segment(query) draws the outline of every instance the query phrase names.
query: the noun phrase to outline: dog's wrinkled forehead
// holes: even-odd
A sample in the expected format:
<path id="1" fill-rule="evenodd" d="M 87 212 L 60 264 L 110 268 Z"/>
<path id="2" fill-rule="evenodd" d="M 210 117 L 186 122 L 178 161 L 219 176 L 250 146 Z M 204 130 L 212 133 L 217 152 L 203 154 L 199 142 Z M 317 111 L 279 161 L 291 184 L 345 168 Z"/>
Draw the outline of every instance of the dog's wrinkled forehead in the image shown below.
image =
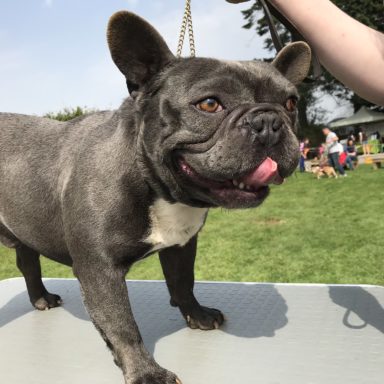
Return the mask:
<path id="1" fill-rule="evenodd" d="M 255 103 L 262 102 L 279 103 L 284 101 L 288 96 L 297 95 L 296 87 L 289 81 L 275 68 L 268 63 L 257 61 L 222 61 L 213 59 L 201 58 L 182 59 L 173 65 L 162 74 L 163 87 L 176 90 L 176 97 L 180 96 L 180 93 L 188 94 L 190 99 L 216 96 L 224 102 L 227 99 L 235 99 L 239 104 L 244 103 Z"/>

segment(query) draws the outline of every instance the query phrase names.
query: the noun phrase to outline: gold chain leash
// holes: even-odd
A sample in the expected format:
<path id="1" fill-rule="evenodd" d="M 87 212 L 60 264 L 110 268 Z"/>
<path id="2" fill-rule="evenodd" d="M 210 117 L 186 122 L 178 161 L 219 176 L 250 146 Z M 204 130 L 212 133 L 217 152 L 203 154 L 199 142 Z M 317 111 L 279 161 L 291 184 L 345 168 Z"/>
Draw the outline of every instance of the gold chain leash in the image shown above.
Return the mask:
<path id="1" fill-rule="evenodd" d="M 189 43 L 190 49 L 190 55 L 191 57 L 195 57 L 195 47 L 193 29 L 192 21 L 191 6 L 191 0 L 186 0 L 185 9 L 181 27 L 178 44 L 177 51 L 177 57 L 181 57 L 184 40 L 186 29 L 188 28 Z"/>

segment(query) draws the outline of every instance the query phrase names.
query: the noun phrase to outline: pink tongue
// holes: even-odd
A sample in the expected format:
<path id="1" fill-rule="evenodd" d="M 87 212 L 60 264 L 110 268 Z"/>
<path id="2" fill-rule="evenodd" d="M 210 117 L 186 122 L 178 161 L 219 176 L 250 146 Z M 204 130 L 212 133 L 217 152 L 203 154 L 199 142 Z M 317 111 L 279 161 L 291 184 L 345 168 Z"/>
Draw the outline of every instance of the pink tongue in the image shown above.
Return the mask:
<path id="1" fill-rule="evenodd" d="M 267 157 L 256 169 L 252 171 L 241 180 L 247 185 L 249 185 L 255 188 L 268 185 L 272 183 L 276 184 L 280 184 L 285 180 L 278 174 L 278 168 L 277 163 L 273 160 L 271 158 Z"/>

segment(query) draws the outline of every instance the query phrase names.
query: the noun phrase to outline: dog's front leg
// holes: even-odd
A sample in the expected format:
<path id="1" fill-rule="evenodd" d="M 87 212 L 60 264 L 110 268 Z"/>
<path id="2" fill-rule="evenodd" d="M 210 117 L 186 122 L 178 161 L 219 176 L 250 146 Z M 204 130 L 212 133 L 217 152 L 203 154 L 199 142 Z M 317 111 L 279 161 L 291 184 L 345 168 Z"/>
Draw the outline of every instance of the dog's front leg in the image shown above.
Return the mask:
<path id="1" fill-rule="evenodd" d="M 174 374 L 160 367 L 149 354 L 144 347 L 139 331 L 134 319 L 130 306 L 125 278 L 126 269 L 115 267 L 112 263 L 103 262 L 99 259 L 75 261 L 73 268 L 75 274 L 80 282 L 85 306 L 94 324 L 106 342 L 113 354 L 115 362 L 122 370 L 126 384 L 171 384 L 180 383 Z"/>
<path id="2" fill-rule="evenodd" d="M 160 259 L 163 271 L 171 298 L 171 305 L 179 307 L 182 314 L 186 320 L 189 327 L 194 328 L 199 328 L 205 330 L 218 328 L 223 322 L 224 318 L 222 314 L 219 310 L 212 308 L 208 308 L 200 305 L 196 299 L 193 292 L 194 282 L 194 266 L 196 254 L 197 238 L 197 234 L 183 247 L 176 246 L 170 247 L 159 252 Z"/>

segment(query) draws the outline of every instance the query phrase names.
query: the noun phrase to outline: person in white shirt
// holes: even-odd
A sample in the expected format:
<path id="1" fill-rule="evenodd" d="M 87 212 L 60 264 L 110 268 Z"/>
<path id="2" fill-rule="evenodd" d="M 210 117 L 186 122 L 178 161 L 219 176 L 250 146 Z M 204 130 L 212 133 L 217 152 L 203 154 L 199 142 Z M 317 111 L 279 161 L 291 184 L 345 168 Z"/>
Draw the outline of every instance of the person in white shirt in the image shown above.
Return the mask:
<path id="1" fill-rule="evenodd" d="M 329 129 L 329 128 L 326 127 L 322 129 L 323 133 L 326 137 L 326 149 L 328 154 L 328 158 L 331 165 L 334 169 L 339 171 L 339 172 L 342 176 L 346 176 L 346 174 L 344 168 L 340 165 L 339 160 L 340 153 L 339 150 L 339 145 L 338 141 L 339 139 L 336 134 Z"/>

